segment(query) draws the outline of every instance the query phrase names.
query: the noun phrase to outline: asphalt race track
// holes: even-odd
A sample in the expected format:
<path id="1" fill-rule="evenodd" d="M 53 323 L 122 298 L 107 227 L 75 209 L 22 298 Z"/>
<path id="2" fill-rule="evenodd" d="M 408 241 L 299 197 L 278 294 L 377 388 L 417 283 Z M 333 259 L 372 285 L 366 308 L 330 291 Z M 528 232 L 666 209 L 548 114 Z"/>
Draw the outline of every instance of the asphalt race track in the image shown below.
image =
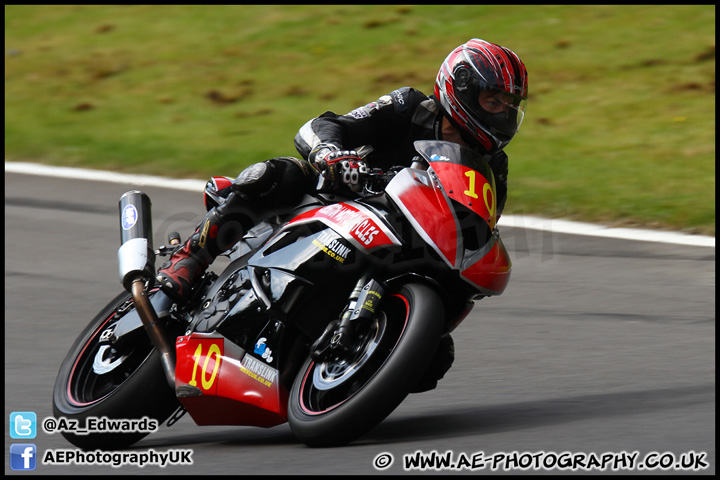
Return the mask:
<path id="1" fill-rule="evenodd" d="M 36 412 L 39 423 L 51 414 L 51 393 L 58 368 L 73 340 L 99 309 L 120 291 L 116 254 L 120 243 L 117 214 L 119 197 L 133 185 L 50 178 L 5 172 L 5 474 L 45 474 L 102 475 L 125 474 L 398 474 L 419 472 L 404 468 L 411 456 L 450 453 L 451 463 L 462 470 L 440 469 L 428 473 L 550 473 L 535 466 L 556 466 L 552 473 L 597 473 L 601 470 L 572 470 L 560 460 L 573 458 L 580 467 L 606 455 L 606 473 L 715 473 L 715 248 L 609 239 L 507 228 L 501 231 L 514 261 L 511 282 L 503 296 L 482 300 L 455 333 L 457 361 L 437 390 L 410 396 L 386 421 L 358 441 L 342 448 L 313 449 L 296 442 L 286 424 L 269 429 L 250 427 L 197 427 L 188 415 L 172 428 L 164 427 L 135 445 L 133 452 L 191 450 L 192 465 L 167 466 L 47 465 L 38 460 L 35 472 L 12 472 L 8 456 L 12 443 L 35 443 L 40 460 L 49 450 L 75 449 L 58 434 L 50 435 L 41 430 L 34 440 L 13 440 L 9 434 L 11 412 Z M 147 186 L 143 190 L 152 198 L 155 245 L 162 244 L 171 229 L 186 235 L 203 215 L 202 194 Z M 664 469 L 659 466 L 700 459 L 703 470 Z M 649 468 L 628 470 L 631 458 Z"/>

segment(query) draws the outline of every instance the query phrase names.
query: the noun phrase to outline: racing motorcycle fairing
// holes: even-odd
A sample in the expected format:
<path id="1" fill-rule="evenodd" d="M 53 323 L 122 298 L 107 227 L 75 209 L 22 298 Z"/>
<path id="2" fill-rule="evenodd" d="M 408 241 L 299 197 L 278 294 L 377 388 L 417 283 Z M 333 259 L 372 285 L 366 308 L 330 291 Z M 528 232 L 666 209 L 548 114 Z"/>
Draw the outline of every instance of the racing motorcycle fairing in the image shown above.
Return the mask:
<path id="1" fill-rule="evenodd" d="M 280 381 L 276 358 L 277 353 L 267 347 L 267 337 L 258 337 L 252 351 L 246 351 L 219 333 L 204 333 L 194 332 L 189 335 L 178 337 L 176 341 L 176 354 L 177 358 L 175 388 L 178 399 L 198 425 L 246 425 L 264 427 L 271 427 L 287 421 L 287 400 L 289 392 Z"/>
<path id="2" fill-rule="evenodd" d="M 511 269 L 511 261 L 508 252 L 501 239 L 495 233 L 491 242 L 487 245 L 489 248 L 484 249 L 478 254 L 471 256 L 469 261 L 465 262 L 466 267 L 460 272 L 463 279 L 467 281 L 485 295 L 500 295 L 506 288 L 509 281 Z"/>
<path id="3" fill-rule="evenodd" d="M 386 188 L 386 193 L 396 204 L 424 241 L 432 247 L 451 268 L 456 267 L 461 252 L 458 248 L 458 220 L 452 207 L 439 189 L 434 183 L 429 172 L 412 169 L 405 169 L 396 175 Z"/>
<path id="4" fill-rule="evenodd" d="M 391 228 L 374 213 L 370 209 L 355 201 L 347 201 L 316 208 L 301 214 L 288 222 L 288 226 L 317 221 L 322 223 L 336 231 L 357 248 L 369 251 L 379 248 L 393 245 L 400 246 L 401 242 Z"/>
<path id="5" fill-rule="evenodd" d="M 497 295 L 503 292 L 509 280 L 511 262 L 499 236 L 495 234 L 497 214 L 494 176 L 488 164 L 478 153 L 454 143 L 438 141 L 416 141 L 415 148 L 429 164 L 427 171 L 409 168 L 400 172 L 387 185 L 385 192 L 394 202 L 425 242 L 433 248 L 451 269 L 457 271 L 462 279 L 466 281 L 483 295 Z"/>
<path id="6" fill-rule="evenodd" d="M 235 273 L 221 277 L 200 309 L 194 315 L 193 334 L 178 338 L 176 345 L 176 395 L 198 425 L 231 424 L 270 427 L 286 421 L 288 389 L 280 379 L 283 367 L 278 356 L 288 324 L 309 338 L 316 338 L 322 333 L 332 315 L 337 315 L 347 301 L 347 295 L 355 285 L 363 263 L 362 254 L 385 247 L 397 247 L 401 242 L 390 228 L 368 207 L 350 201 L 337 204 L 313 208 L 299 215 L 276 231 Z M 321 293 L 331 288 L 338 294 L 326 297 Z M 283 362 L 293 362 L 288 356 Z"/>

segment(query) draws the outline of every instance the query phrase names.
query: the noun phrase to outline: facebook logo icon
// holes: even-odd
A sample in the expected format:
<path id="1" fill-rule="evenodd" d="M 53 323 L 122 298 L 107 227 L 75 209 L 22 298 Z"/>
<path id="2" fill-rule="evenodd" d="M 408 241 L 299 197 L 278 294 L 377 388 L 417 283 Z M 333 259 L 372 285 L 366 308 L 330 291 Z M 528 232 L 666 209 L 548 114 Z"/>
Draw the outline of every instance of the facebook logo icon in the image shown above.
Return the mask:
<path id="1" fill-rule="evenodd" d="M 37 431 L 37 420 L 35 412 L 12 412 L 10 415 L 10 437 L 16 439 L 30 439 L 35 438 Z"/>
<path id="2" fill-rule="evenodd" d="M 36 466 L 36 446 L 33 444 L 12 444 L 10 447 L 10 466 L 12 470 L 35 470 Z"/>

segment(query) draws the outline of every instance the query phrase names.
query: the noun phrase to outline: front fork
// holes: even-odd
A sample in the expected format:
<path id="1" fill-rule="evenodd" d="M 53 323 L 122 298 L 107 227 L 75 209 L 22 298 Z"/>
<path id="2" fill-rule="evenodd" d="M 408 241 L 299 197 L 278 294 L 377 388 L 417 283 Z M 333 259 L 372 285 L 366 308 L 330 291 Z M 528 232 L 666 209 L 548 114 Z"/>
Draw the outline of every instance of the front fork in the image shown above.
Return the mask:
<path id="1" fill-rule="evenodd" d="M 351 351 L 354 341 L 357 327 L 361 320 L 374 317 L 383 295 L 384 289 L 380 283 L 364 275 L 359 279 L 348 300 L 347 306 L 340 319 L 331 322 L 311 348 L 311 358 L 317 362 L 322 362 L 331 357 L 342 356 Z"/>

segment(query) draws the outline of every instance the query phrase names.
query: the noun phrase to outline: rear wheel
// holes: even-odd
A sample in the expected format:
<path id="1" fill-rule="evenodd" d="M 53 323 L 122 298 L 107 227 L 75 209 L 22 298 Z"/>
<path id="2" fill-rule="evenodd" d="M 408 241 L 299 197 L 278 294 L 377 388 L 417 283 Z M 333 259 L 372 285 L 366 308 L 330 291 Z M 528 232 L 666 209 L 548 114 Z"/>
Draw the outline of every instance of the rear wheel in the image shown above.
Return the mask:
<path id="1" fill-rule="evenodd" d="M 301 368 L 292 387 L 288 408 L 288 423 L 298 439 L 311 446 L 335 446 L 347 443 L 361 436 L 379 423 L 401 403 L 425 372 L 438 345 L 444 320 L 444 310 L 439 296 L 429 287 L 419 284 L 408 284 L 391 294 L 386 294 L 376 317 L 366 323 L 356 337 L 355 347 L 350 354 L 318 364 L 309 358 Z"/>
<path id="2" fill-rule="evenodd" d="M 139 332 L 136 338 L 115 349 L 106 341 L 120 319 L 135 308 L 130 293 L 122 293 L 109 303 L 90 323 L 78 337 L 60 367 L 53 392 L 53 410 L 55 417 L 78 421 L 78 427 L 85 427 L 87 417 L 107 417 L 111 419 L 141 419 L 145 417 L 156 420 L 158 425 L 165 421 L 178 407 L 179 403 L 163 372 L 159 356 L 145 332 Z M 81 435 L 63 432 L 63 436 L 74 445 L 87 449 L 112 449 L 123 448 L 133 444 L 148 434 L 148 428 L 144 427 L 141 431 L 85 434 Z"/>

